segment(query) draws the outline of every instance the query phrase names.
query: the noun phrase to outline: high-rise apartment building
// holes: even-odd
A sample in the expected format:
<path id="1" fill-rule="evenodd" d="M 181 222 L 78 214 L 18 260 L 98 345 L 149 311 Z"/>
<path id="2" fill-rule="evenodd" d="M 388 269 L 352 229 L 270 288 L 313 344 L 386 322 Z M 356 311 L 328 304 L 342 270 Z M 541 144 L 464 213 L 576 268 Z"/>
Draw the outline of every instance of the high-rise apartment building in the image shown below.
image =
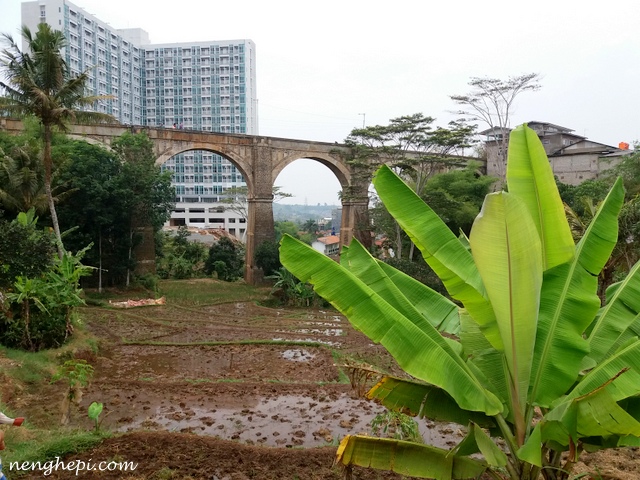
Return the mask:
<path id="1" fill-rule="evenodd" d="M 140 29 L 115 29 L 67 0 L 36 0 L 22 3 L 22 23 L 34 31 L 39 23 L 45 22 L 64 33 L 68 44 L 63 54 L 73 73 L 89 71 L 88 93 L 95 95 L 109 95 L 113 99 L 100 101 L 97 110 L 114 115 L 121 123 L 154 127 L 179 128 L 218 132 L 258 134 L 256 90 L 255 46 L 251 40 L 240 40 L 161 44 L 150 44 L 148 33 Z M 211 152 L 191 151 L 172 157 L 162 168 L 173 172 L 173 183 L 176 189 L 176 205 L 170 224 L 222 228 L 242 239 L 246 229 L 246 219 L 227 209 L 220 201 L 228 188 L 246 186 L 242 176 L 231 162 Z"/>

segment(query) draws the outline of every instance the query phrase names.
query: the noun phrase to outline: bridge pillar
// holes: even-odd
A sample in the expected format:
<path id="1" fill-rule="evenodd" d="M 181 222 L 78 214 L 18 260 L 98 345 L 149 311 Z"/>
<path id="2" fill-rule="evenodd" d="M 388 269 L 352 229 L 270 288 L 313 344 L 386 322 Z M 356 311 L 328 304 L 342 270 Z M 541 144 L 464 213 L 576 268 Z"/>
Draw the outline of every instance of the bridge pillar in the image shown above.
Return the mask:
<path id="1" fill-rule="evenodd" d="M 340 249 L 344 245 L 348 245 L 354 237 L 369 251 L 372 244 L 371 231 L 368 209 L 369 200 L 368 197 L 368 185 L 359 185 L 355 184 L 350 186 L 350 194 L 342 199 L 342 219 L 340 231 Z"/>
<path id="2" fill-rule="evenodd" d="M 263 280 L 263 271 L 255 265 L 255 251 L 260 244 L 266 241 L 275 242 L 275 234 L 273 212 L 273 182 L 272 178 L 273 162 L 273 150 L 266 140 L 252 147 L 251 152 L 253 169 L 249 190 L 247 227 L 245 265 L 245 280 L 248 284 L 255 285 L 261 284 Z"/>
<path id="3" fill-rule="evenodd" d="M 263 280 L 263 271 L 255 265 L 255 253 L 257 246 L 266 241 L 275 242 L 275 234 L 272 203 L 274 196 L 270 193 L 268 198 L 254 198 L 248 200 L 248 225 L 246 241 L 245 272 L 245 280 L 248 284 L 255 285 L 259 285 Z"/>

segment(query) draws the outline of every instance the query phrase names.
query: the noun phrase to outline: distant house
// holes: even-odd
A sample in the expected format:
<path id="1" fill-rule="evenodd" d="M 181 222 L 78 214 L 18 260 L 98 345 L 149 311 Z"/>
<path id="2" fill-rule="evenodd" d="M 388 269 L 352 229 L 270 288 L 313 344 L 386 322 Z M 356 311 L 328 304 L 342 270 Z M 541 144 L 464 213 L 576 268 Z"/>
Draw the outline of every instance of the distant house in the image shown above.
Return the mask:
<path id="1" fill-rule="evenodd" d="M 527 125 L 535 131 L 540 139 L 549 159 L 554 174 L 564 183 L 574 185 L 581 183 L 585 180 L 598 178 L 602 172 L 610 168 L 618 162 L 620 157 L 631 153 L 628 144 L 622 143 L 617 147 L 592 141 L 583 136 L 575 134 L 573 130 L 547 122 L 531 121 Z M 485 145 L 487 156 L 487 175 L 501 176 L 504 172 L 504 165 L 500 166 L 498 155 L 500 145 L 503 139 L 511 130 L 495 128 L 478 133 L 486 136 Z"/>
<path id="2" fill-rule="evenodd" d="M 340 248 L 340 237 L 335 235 L 328 235 L 330 236 L 319 237 L 316 241 L 312 243 L 312 247 L 316 250 L 328 256 L 338 255 Z"/>

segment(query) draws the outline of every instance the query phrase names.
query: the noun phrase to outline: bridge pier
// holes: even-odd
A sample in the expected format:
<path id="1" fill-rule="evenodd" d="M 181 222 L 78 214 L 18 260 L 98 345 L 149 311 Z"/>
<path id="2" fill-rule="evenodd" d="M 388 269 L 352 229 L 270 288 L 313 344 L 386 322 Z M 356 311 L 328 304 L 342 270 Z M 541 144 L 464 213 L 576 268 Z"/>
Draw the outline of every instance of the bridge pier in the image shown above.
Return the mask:
<path id="1" fill-rule="evenodd" d="M 355 238 L 366 248 L 370 250 L 372 244 L 370 220 L 368 210 L 369 201 L 368 194 L 368 190 L 370 179 L 368 176 L 363 179 L 355 175 L 351 178 L 352 184 L 343 190 L 342 204 L 342 219 L 340 231 L 340 249 L 344 245 L 349 245 L 352 239 Z"/>
<path id="2" fill-rule="evenodd" d="M 263 279 L 263 271 L 255 265 L 255 252 L 257 247 L 265 241 L 275 242 L 275 234 L 273 214 L 273 195 L 270 193 L 268 197 L 248 199 L 248 224 L 251 228 L 247 228 L 247 233 L 245 246 L 246 250 L 245 261 L 245 282 L 251 285 L 258 285 L 262 283 Z"/>

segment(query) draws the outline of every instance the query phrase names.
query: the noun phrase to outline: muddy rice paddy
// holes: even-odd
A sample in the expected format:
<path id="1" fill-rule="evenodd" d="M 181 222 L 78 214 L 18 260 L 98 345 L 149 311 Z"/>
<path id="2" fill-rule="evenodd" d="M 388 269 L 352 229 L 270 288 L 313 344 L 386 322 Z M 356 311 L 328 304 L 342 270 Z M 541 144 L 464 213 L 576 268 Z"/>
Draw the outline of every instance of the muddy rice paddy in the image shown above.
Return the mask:
<path id="1" fill-rule="evenodd" d="M 388 354 L 350 326 L 345 318 L 330 310 L 262 307 L 252 300 L 199 306 L 178 305 L 169 296 L 165 305 L 125 309 L 89 307 L 85 313 L 90 331 L 99 338 L 99 353 L 78 352 L 95 367 L 94 375 L 71 419 L 73 427 L 92 428 L 85 412 L 91 401 L 104 403 L 102 427 L 120 433 L 89 451 L 67 457 L 71 459 L 121 459 L 138 463 L 136 472 L 84 472 L 79 478 L 129 478 L 242 480 L 247 479 L 342 479 L 340 468 L 332 466 L 337 443 L 345 434 L 372 433 L 371 420 L 385 409 L 364 399 L 350 383 L 347 364 L 364 363 L 391 374 L 402 374 Z M 616 452 L 617 467 L 610 467 L 605 457 L 587 456 L 581 471 L 594 471 L 593 461 L 610 470 L 602 478 L 627 480 L 640 477 L 636 451 Z M 464 434 L 458 426 L 420 421 L 420 432 L 426 443 L 446 448 L 458 443 Z M 59 414 L 55 400 L 31 416 L 34 422 L 46 423 Z M 354 479 L 393 479 L 402 476 L 357 468 Z M 49 478 L 77 478 L 74 473 L 55 472 Z M 53 386 L 41 393 L 53 397 L 59 393 Z M 367 380 L 370 387 L 377 379 L 373 376 Z M 209 288 L 216 289 L 216 282 L 208 281 Z"/>

